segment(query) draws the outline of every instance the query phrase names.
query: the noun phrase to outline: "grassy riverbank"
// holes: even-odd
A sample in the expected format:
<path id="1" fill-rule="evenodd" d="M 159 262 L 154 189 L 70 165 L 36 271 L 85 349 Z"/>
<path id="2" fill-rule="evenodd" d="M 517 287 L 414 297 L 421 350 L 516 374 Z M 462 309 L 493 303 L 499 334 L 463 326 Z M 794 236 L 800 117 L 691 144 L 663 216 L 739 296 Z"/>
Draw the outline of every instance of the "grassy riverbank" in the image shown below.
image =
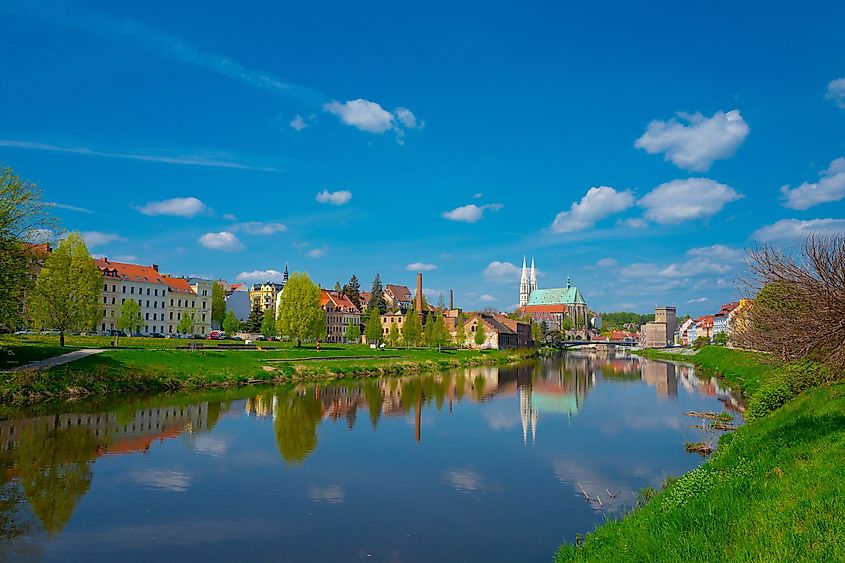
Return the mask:
<path id="1" fill-rule="evenodd" d="M 324 345 L 319 353 L 314 346 L 295 347 L 288 345 L 260 351 L 206 351 L 131 349 L 111 350 L 42 372 L 20 371 L 0 375 L 0 402 L 20 404 L 47 399 L 134 392 L 233 386 L 249 384 L 282 383 L 304 380 L 403 374 L 456 367 L 501 364 L 520 360 L 534 355 L 532 350 L 455 350 L 403 349 L 373 350 L 366 346 Z"/>
<path id="2" fill-rule="evenodd" d="M 557 562 L 581 561 L 845 561 L 845 384 L 841 383 L 801 391 L 808 380 L 807 373 L 817 376 L 807 363 L 779 368 L 763 356 L 724 348 L 707 347 L 694 356 L 676 357 L 718 371 L 748 395 L 752 404 L 765 405 L 773 388 L 789 387 L 799 394 L 781 406 L 721 438 L 718 450 L 706 464 L 672 482 L 650 502 L 620 520 L 607 522 L 576 544 L 566 544 L 557 552 Z M 667 358 L 664 354 L 644 353 L 649 358 Z"/>

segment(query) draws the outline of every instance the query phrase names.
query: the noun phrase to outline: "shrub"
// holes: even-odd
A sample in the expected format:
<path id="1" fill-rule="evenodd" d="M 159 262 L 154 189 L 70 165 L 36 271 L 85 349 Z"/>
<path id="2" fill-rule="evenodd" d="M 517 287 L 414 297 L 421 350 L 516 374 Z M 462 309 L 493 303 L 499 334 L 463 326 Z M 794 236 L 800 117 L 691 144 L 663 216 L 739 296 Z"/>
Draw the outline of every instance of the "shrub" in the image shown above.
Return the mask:
<path id="1" fill-rule="evenodd" d="M 806 360 L 786 363 L 776 370 L 769 381 L 762 385 L 749 401 L 745 415 L 746 421 L 752 421 L 760 418 L 779 408 L 791 399 L 806 390 L 830 384 L 836 378 L 825 366 Z"/>
<path id="2" fill-rule="evenodd" d="M 697 337 L 693 343 L 693 348 L 696 350 L 702 349 L 704 347 L 710 344 L 710 339 L 706 336 L 702 335 Z"/>

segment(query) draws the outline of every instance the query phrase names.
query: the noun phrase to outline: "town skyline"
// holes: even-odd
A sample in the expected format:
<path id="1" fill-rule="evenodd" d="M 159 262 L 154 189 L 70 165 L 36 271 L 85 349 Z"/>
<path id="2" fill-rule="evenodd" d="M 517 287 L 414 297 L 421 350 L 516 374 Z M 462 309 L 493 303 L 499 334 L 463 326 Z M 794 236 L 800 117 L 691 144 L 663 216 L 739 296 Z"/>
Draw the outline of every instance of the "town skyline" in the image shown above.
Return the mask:
<path id="1" fill-rule="evenodd" d="M 740 297 L 734 283 L 747 248 L 758 242 L 792 244 L 808 233 L 845 233 L 845 141 L 837 132 L 845 122 L 845 66 L 837 58 L 836 24 L 845 8 L 833 4 L 808 7 L 794 20 L 786 7 L 732 6 L 728 17 L 716 6 L 703 15 L 678 7 L 653 14 L 630 7 L 537 7 L 521 11 L 493 4 L 482 13 L 456 6 L 450 18 L 373 7 L 369 18 L 337 7 L 264 6 L 251 13 L 202 4 L 174 13 L 154 7 L 88 7 L 0 2 L 9 49 L 1 56 L 16 87 L 0 89 L 7 111 L 0 127 L 0 161 L 40 186 L 66 229 L 81 231 L 93 254 L 131 263 L 158 264 L 168 273 L 252 284 L 280 278 L 286 262 L 328 289 L 356 274 L 365 291 L 377 272 L 385 282 L 412 286 L 417 271 L 424 271 L 429 298 L 452 291 L 465 309 L 513 310 L 518 303 L 522 256 L 536 258 L 539 288 L 578 285 L 592 310 L 651 312 L 656 305 L 672 305 L 696 317 Z M 697 17 L 695 28 L 664 23 Z M 424 39 L 437 32 L 437 44 Z"/>

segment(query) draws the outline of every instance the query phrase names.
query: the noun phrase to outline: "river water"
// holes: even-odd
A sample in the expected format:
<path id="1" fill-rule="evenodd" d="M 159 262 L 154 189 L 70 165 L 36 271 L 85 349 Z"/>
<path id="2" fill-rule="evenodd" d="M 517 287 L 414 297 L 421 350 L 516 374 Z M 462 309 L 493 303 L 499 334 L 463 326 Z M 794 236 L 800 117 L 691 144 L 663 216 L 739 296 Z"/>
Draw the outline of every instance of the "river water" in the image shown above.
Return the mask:
<path id="1" fill-rule="evenodd" d="M 473 368 L 420 376 L 349 381 L 322 385 L 163 395 L 112 403 L 69 403 L 0 421 L 0 551 L 2 559 L 74 561 L 348 561 L 410 562 L 461 561 L 550 561 L 558 544 L 588 531 L 608 516 L 617 516 L 636 503 L 636 492 L 696 467 L 704 458 L 684 452 L 685 441 L 717 441 L 717 432 L 690 427 L 703 421 L 687 416 L 688 411 L 738 412 L 738 404 L 730 392 L 691 367 L 624 356 L 606 358 L 572 353 L 513 366 Z"/>

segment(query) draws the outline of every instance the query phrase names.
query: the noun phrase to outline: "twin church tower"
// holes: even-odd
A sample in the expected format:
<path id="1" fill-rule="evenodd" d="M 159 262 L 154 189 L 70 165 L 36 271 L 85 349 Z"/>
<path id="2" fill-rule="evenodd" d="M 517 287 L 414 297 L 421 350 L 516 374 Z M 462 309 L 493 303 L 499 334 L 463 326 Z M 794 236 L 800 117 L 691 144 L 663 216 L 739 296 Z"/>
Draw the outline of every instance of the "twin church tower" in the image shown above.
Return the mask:
<path id="1" fill-rule="evenodd" d="M 520 308 L 527 305 L 531 292 L 537 289 L 537 281 L 533 256 L 532 258 L 530 270 L 530 276 L 527 269 L 525 256 L 524 255 L 520 285 L 519 304 Z"/>

